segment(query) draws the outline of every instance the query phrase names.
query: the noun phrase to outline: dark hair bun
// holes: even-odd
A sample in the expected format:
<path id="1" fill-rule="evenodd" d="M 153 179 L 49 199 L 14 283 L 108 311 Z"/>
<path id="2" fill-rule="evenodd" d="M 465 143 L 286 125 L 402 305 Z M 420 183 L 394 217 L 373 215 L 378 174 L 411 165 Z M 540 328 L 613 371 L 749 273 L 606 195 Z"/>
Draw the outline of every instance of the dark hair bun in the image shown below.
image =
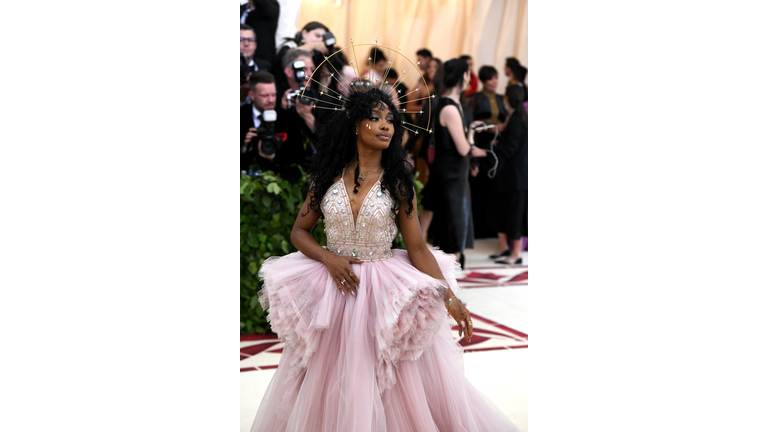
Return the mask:
<path id="1" fill-rule="evenodd" d="M 456 59 L 451 59 L 443 64 L 443 83 L 446 89 L 456 86 L 463 78 L 464 74 L 468 72 L 468 65 L 465 60 L 458 58 Z"/>
<path id="2" fill-rule="evenodd" d="M 505 95 L 508 99 L 509 103 L 512 107 L 516 107 L 517 105 L 523 103 L 525 99 L 525 88 L 521 85 L 511 84 L 506 87 Z"/>

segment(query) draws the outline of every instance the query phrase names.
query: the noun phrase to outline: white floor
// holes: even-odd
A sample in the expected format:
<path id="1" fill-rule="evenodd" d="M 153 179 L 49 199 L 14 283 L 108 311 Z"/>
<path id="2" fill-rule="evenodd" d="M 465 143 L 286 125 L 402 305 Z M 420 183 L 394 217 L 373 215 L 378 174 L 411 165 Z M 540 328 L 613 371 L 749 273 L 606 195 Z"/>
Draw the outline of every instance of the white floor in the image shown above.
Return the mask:
<path id="1" fill-rule="evenodd" d="M 468 379 L 524 432 L 528 430 L 527 388 L 528 366 L 528 348 L 474 352 L 464 353 L 464 370 Z M 461 290 L 457 294 L 472 313 L 489 319 L 527 334 L 530 330 L 528 322 L 528 285 L 513 285 L 500 287 L 476 288 Z M 241 410 L 241 432 L 248 432 L 262 398 L 274 374 L 274 370 L 240 372 Z M 486 257 L 495 251 L 497 239 L 484 239 L 475 241 L 475 248 L 466 250 L 466 272 L 476 267 L 502 267 Z M 528 265 L 528 254 L 523 252 L 524 265 Z"/>

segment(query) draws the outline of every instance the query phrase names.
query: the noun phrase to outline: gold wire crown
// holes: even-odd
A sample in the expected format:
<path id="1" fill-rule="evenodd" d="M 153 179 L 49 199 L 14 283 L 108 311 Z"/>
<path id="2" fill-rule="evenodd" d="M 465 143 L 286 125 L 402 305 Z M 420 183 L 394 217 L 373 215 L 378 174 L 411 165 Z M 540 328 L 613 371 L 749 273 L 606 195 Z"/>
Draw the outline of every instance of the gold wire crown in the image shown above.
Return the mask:
<path id="1" fill-rule="evenodd" d="M 350 83 L 352 89 L 336 77 L 341 74 L 329 60 L 333 56 L 351 48 L 354 59 L 349 62 L 357 71 L 358 78 L 362 78 L 357 60 L 354 41 L 350 39 L 350 45 L 335 52 L 328 56 L 324 56 L 324 60 L 318 65 L 308 79 L 326 90 L 320 90 L 320 96 L 327 94 L 341 103 L 337 104 L 303 95 L 307 88 L 300 95 L 316 102 L 313 108 L 327 109 L 339 111 L 345 109 L 345 102 L 350 101 L 339 93 L 313 78 L 315 74 L 326 61 L 334 71 L 330 76 L 351 93 L 361 91 L 366 91 L 377 86 L 372 77 L 373 67 L 370 68 L 367 80 L 361 80 Z M 424 86 L 428 88 L 426 81 L 418 68 L 420 61 L 414 63 L 399 51 L 403 50 L 399 46 L 397 50 L 390 47 L 379 45 L 377 37 L 375 43 L 357 44 L 357 46 L 375 46 L 374 57 L 367 59 L 375 64 L 379 47 L 387 49 L 402 57 L 412 65 L 413 69 L 407 72 L 404 69 L 392 87 L 395 87 L 405 79 L 410 72 L 416 70 Z M 431 101 L 435 95 L 431 95 L 426 97 L 415 99 L 410 102 L 426 99 L 428 103 L 428 110 L 429 114 L 426 128 L 404 121 L 402 127 L 418 136 L 420 129 L 432 133 L 430 128 L 431 114 Z M 386 82 L 386 78 L 392 66 L 392 61 L 389 61 L 387 68 L 381 79 L 377 89 L 381 89 Z M 423 113 L 423 110 L 417 111 L 408 111 L 404 108 L 397 110 L 401 113 Z M 415 90 L 397 97 L 401 99 L 419 90 L 417 87 Z M 330 105 L 327 107 L 319 106 L 318 103 L 324 103 Z M 408 125 L 418 130 L 410 129 Z"/>

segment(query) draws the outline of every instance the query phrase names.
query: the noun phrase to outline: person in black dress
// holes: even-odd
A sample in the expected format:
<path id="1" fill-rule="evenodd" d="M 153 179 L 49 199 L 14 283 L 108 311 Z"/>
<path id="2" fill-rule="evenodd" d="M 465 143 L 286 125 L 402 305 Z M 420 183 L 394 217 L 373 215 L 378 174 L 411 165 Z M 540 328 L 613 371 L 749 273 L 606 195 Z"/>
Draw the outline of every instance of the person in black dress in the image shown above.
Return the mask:
<path id="1" fill-rule="evenodd" d="M 525 88 L 518 84 L 512 84 L 507 87 L 505 94 L 505 102 L 509 105 L 511 113 L 500 139 L 494 149 L 499 159 L 499 163 L 495 189 L 498 199 L 498 211 L 495 212 L 496 220 L 495 225 L 500 239 L 499 249 L 511 246 L 509 256 L 499 258 L 494 262 L 508 264 L 522 264 L 521 251 L 522 237 L 527 236 L 528 190 L 528 153 L 527 114 L 523 104 L 526 96 Z"/>
<path id="2" fill-rule="evenodd" d="M 471 197 L 468 180 L 470 155 L 476 157 L 485 157 L 487 152 L 472 145 L 473 137 L 471 132 L 468 140 L 460 98 L 469 83 L 470 77 L 466 61 L 461 59 L 452 59 L 445 63 L 436 78 L 438 84 L 437 91 L 441 96 L 436 107 L 436 120 L 432 128 L 435 134 L 435 158 L 432 167 L 427 191 L 433 204 L 434 214 L 431 226 L 433 230 L 433 244 L 447 253 L 454 253 L 460 262 L 464 248 L 474 248 L 474 229 L 473 231 Z M 483 124 L 477 120 L 470 125 L 472 127 Z"/>
<path id="3" fill-rule="evenodd" d="M 496 198 L 493 188 L 495 181 L 492 170 L 496 163 L 494 157 L 487 157 L 479 160 L 477 164 L 479 169 L 477 175 L 470 177 L 470 186 L 473 199 L 473 210 L 475 233 L 476 238 L 493 238 L 497 233 L 493 228 L 493 217 L 496 210 L 495 204 Z M 469 107 L 472 112 L 474 120 L 481 120 L 487 125 L 498 125 L 500 132 L 503 128 L 503 124 L 506 120 L 508 113 L 503 101 L 503 95 L 496 93 L 499 80 L 498 72 L 493 66 L 481 66 L 479 73 L 479 79 L 482 84 L 482 90 L 472 95 L 469 99 Z M 486 150 L 491 148 L 491 142 L 494 138 L 496 129 L 487 129 L 475 135 L 475 142 L 478 147 Z M 508 248 L 506 246 L 491 257 L 496 259 L 499 253 L 503 252 Z"/>

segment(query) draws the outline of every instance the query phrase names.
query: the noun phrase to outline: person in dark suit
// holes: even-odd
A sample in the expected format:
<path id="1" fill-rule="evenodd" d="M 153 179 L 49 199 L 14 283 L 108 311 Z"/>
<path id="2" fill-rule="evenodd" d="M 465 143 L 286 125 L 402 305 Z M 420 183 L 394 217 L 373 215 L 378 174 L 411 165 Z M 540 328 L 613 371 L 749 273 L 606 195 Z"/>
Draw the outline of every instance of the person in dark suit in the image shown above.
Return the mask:
<path id="1" fill-rule="evenodd" d="M 247 25 L 241 23 L 240 28 L 240 42 L 241 64 L 247 67 L 252 72 L 261 70 L 269 72 L 272 67 L 272 63 L 266 60 L 254 56 L 258 46 L 258 41 L 254 29 Z"/>
<path id="2" fill-rule="evenodd" d="M 316 152 L 317 139 L 311 105 L 296 104 L 289 109 L 283 109 L 278 105 L 274 76 L 266 71 L 260 71 L 251 75 L 249 82 L 249 96 L 253 102 L 242 106 L 240 115 L 241 157 L 241 170 L 252 168 L 264 170 L 272 170 L 290 181 L 297 181 L 302 176 L 296 165 L 307 167 L 311 158 Z M 282 143 L 276 152 L 269 154 L 264 154 L 259 136 L 261 126 L 272 126 L 276 136 L 280 137 Z M 278 119 L 271 125 L 262 121 L 265 110 L 275 110 Z"/>
<path id="3" fill-rule="evenodd" d="M 520 84 L 512 84 L 507 87 L 504 99 L 509 107 L 511 113 L 500 139 L 494 149 L 499 159 L 498 171 L 496 177 L 495 189 L 498 205 L 495 215 L 495 226 L 498 232 L 499 240 L 496 263 L 513 264 L 522 264 L 521 249 L 523 236 L 527 236 L 528 193 L 528 137 L 527 114 L 523 104 L 526 95 L 525 88 Z M 509 250 L 509 254 L 503 254 L 505 249 Z"/>
<path id="4" fill-rule="evenodd" d="M 257 71 L 270 71 L 272 67 L 271 63 L 259 58 L 253 56 L 258 45 L 255 33 L 253 29 L 247 25 L 241 24 L 240 33 L 240 80 L 241 86 L 240 99 L 241 105 L 251 102 L 246 99 L 249 91 L 247 83 L 249 75 Z"/>
<path id="5" fill-rule="evenodd" d="M 280 12 L 280 3 L 276 0 L 250 0 L 247 14 L 241 12 L 241 24 L 246 24 L 255 30 L 256 38 L 261 42 L 256 49 L 253 57 L 261 59 L 271 64 L 275 64 L 276 46 L 276 33 Z"/>
<path id="6" fill-rule="evenodd" d="M 241 170 L 247 170 L 253 163 L 264 169 L 271 169 L 271 162 L 262 156 L 260 151 L 248 151 L 252 141 L 257 135 L 257 130 L 262 124 L 263 115 L 265 110 L 274 110 L 276 103 L 276 93 L 274 76 L 267 71 L 258 71 L 251 75 L 247 84 L 249 88 L 248 96 L 252 102 L 241 106 L 240 115 Z"/>

